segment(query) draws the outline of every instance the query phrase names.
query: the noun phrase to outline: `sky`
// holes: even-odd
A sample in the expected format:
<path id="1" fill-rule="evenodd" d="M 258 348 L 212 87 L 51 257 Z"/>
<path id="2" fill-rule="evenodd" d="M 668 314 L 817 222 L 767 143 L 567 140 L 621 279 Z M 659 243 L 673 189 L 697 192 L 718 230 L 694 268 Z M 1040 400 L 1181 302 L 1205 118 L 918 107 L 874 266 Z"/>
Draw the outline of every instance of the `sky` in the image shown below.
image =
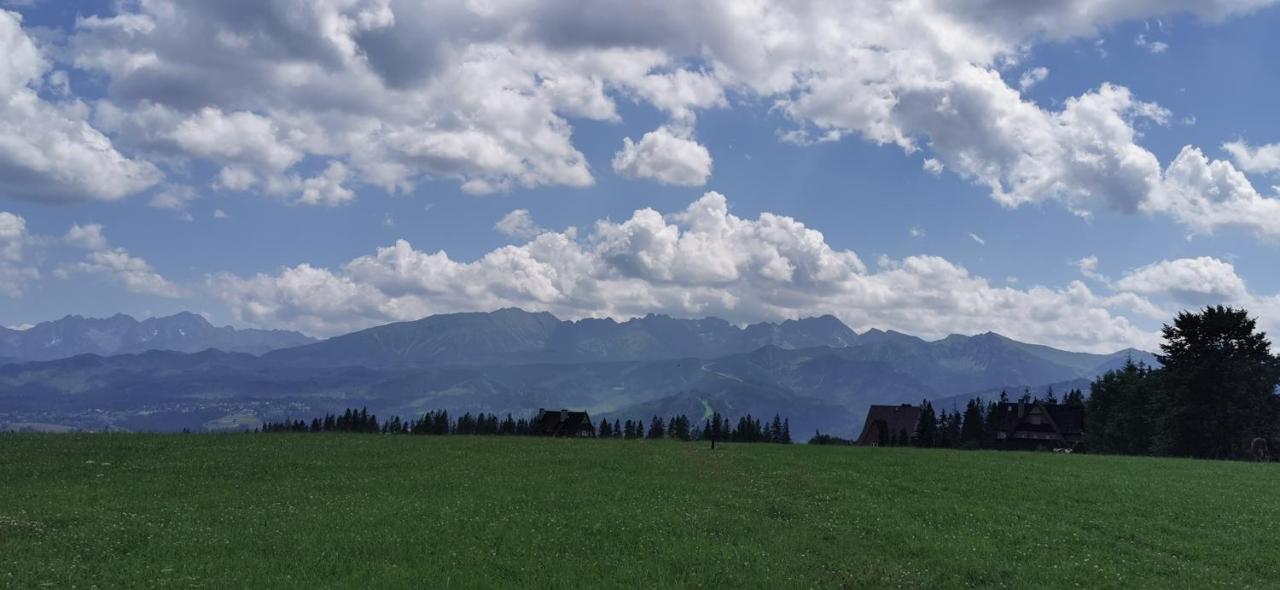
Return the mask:
<path id="1" fill-rule="evenodd" d="M 439 313 L 518 307 L 581 317 L 716 316 L 741 323 L 833 314 L 856 330 L 893 329 L 928 338 L 995 331 L 1017 339 L 1088 352 L 1157 347 L 1160 328 L 1181 310 L 1219 303 L 1245 307 L 1273 334 L 1280 329 L 1280 119 L 1273 104 L 1280 82 L 1280 7 L 1267 0 L 772 2 L 285 0 L 0 1 L 0 325 L 18 329 L 69 314 L 154 316 L 191 309 L 222 325 L 294 329 L 319 337 Z"/>

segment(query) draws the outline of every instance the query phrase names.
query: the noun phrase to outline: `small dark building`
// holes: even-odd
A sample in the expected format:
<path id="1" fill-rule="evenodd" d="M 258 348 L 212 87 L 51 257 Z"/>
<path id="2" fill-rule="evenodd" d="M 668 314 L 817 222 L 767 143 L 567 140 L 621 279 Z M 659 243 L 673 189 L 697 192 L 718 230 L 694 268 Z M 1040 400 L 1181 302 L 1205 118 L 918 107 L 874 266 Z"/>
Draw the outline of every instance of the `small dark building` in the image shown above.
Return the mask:
<path id="1" fill-rule="evenodd" d="M 531 431 L 536 435 L 562 437 L 594 437 L 596 432 L 587 412 L 570 411 L 565 409 L 559 410 L 550 410 L 540 409 L 538 414 L 531 424 Z"/>
<path id="2" fill-rule="evenodd" d="M 1062 448 L 1074 448 L 1084 440 L 1085 418 L 1085 408 L 1063 404 L 1052 404 L 1036 400 L 1029 402 L 997 403 L 994 424 L 996 428 L 995 437 L 996 446 L 1002 448 L 1032 450 L 1042 447 L 1047 449 Z"/>
<path id="3" fill-rule="evenodd" d="M 879 446 L 893 444 L 908 444 L 914 439 L 922 408 L 908 404 L 896 405 L 871 405 L 862 432 L 857 440 L 857 444 L 862 445 Z"/>

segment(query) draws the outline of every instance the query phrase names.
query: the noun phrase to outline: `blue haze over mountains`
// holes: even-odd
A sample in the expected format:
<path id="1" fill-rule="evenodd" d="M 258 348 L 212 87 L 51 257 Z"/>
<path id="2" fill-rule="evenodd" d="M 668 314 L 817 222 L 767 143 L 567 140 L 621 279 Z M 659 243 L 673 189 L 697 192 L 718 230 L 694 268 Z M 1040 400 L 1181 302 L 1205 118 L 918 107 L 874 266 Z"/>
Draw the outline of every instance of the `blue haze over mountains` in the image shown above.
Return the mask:
<path id="1" fill-rule="evenodd" d="M 902 333 L 873 330 L 858 335 L 832 315 L 739 327 L 719 319 L 678 319 L 656 314 L 619 323 L 610 319 L 559 320 L 551 314 L 505 309 L 493 312 L 449 314 L 375 327 L 318 342 L 293 332 L 216 328 L 194 313 L 140 321 L 121 315 L 99 320 L 71 317 L 0 335 L 0 429 L 211 430 L 253 428 L 261 419 L 306 418 L 363 405 L 380 416 L 411 416 L 430 410 L 528 415 L 543 407 L 585 408 L 598 418 L 645 418 L 685 414 L 698 420 L 712 410 L 728 415 L 787 416 L 798 439 L 815 430 L 847 436 L 859 426 L 869 404 L 915 403 L 925 398 L 960 403 L 973 394 L 996 395 L 1001 390 L 1087 388 L 1088 380 L 1129 360 L 1156 363 L 1151 354 L 1131 349 L 1103 355 L 1070 352 L 1018 342 L 993 333 L 948 337 L 933 343 Z"/>

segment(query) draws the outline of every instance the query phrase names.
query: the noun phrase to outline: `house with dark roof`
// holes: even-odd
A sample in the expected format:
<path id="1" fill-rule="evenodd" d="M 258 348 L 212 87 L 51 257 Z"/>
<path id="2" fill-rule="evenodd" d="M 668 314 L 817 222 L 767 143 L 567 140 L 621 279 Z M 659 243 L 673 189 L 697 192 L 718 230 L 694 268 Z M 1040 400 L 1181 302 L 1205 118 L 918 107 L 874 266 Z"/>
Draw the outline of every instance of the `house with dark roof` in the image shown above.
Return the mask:
<path id="1" fill-rule="evenodd" d="M 1044 402 L 1035 400 L 1028 402 L 1010 402 L 997 404 L 995 408 L 994 435 L 996 445 L 1000 448 L 1032 450 L 1039 448 L 1075 448 L 1085 440 L 1085 411 L 1084 407 Z"/>
<path id="2" fill-rule="evenodd" d="M 858 445 L 879 446 L 894 444 L 907 444 L 914 439 L 922 408 L 908 404 L 900 405 L 871 405 L 862 432 L 857 441 Z"/>
<path id="3" fill-rule="evenodd" d="M 566 409 L 556 410 L 539 409 L 538 414 L 531 424 L 532 433 L 536 435 L 562 437 L 595 437 L 595 429 L 587 412 L 570 411 Z"/>

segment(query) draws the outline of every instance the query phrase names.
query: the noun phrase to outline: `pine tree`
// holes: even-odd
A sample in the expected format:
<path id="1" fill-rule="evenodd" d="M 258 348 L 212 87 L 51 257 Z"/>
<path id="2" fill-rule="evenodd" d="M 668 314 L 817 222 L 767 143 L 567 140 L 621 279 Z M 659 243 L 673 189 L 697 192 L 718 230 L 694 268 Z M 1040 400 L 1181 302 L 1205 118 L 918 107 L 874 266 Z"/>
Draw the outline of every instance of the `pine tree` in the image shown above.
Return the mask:
<path id="1" fill-rule="evenodd" d="M 785 444 L 792 444 L 793 441 L 790 433 L 789 424 L 789 419 L 784 419 L 783 424 L 783 428 L 781 438 L 781 442 Z"/>
<path id="2" fill-rule="evenodd" d="M 935 446 L 936 440 L 935 434 L 937 429 L 937 417 L 934 412 L 933 405 L 927 400 L 923 400 L 921 406 L 921 413 L 916 428 L 915 445 L 921 447 L 930 447 Z"/>
<path id="3" fill-rule="evenodd" d="M 664 437 L 665 433 L 665 425 L 663 419 L 657 416 L 653 416 L 647 436 L 648 439 L 660 439 Z"/>
<path id="4" fill-rule="evenodd" d="M 969 448 L 980 448 L 985 437 L 981 402 L 977 399 L 971 399 L 966 406 L 959 436 L 962 446 Z"/>

